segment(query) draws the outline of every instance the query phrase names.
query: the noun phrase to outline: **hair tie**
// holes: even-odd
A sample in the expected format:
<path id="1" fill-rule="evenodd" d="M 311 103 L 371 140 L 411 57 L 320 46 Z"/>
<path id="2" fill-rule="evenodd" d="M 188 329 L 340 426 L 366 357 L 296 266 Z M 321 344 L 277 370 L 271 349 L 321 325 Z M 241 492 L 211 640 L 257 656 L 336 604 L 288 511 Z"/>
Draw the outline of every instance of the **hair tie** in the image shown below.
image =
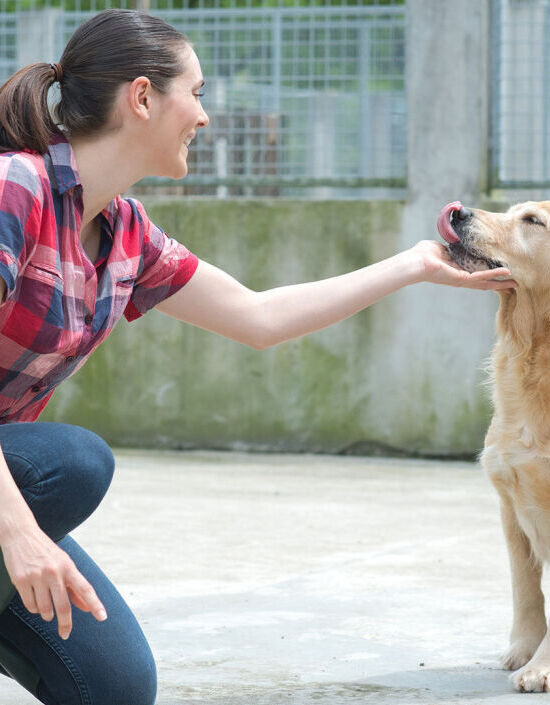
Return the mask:
<path id="1" fill-rule="evenodd" d="M 60 64 L 58 63 L 49 63 L 50 67 L 54 70 L 55 75 L 54 77 L 54 81 L 61 82 L 61 81 L 63 77 L 63 70 Z"/>

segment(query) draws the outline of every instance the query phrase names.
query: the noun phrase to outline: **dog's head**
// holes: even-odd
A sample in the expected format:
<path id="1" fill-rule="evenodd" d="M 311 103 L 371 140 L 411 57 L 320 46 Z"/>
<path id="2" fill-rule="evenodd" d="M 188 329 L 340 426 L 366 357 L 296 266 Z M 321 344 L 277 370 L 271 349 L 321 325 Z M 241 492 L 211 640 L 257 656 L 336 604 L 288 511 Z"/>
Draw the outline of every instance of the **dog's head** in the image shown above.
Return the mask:
<path id="1" fill-rule="evenodd" d="M 526 202 L 513 206 L 505 213 L 496 213 L 475 209 L 464 208 L 460 202 L 450 203 L 442 209 L 438 219 L 438 230 L 443 239 L 448 243 L 447 247 L 454 261 L 464 269 L 471 272 L 504 266 L 508 268 L 520 287 L 550 289 L 550 200 L 541 202 Z"/>

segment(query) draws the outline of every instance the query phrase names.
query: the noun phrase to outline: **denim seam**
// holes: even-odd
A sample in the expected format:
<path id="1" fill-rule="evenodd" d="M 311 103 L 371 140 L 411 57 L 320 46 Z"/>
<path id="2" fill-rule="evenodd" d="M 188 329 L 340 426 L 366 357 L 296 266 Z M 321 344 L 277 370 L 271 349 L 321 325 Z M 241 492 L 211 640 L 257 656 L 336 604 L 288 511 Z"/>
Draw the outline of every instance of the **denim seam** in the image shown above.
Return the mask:
<path id="1" fill-rule="evenodd" d="M 38 468 L 33 461 L 22 455 L 18 453 L 7 451 L 2 451 L 5 458 L 11 457 L 13 458 L 17 458 L 25 462 L 35 471 L 36 475 L 40 478 L 37 483 L 33 483 L 36 487 L 36 491 L 30 490 L 34 496 L 28 503 L 29 507 L 33 504 L 40 492 L 41 493 L 43 485 L 43 480 L 40 472 Z"/>
<path id="2" fill-rule="evenodd" d="M 11 605 L 7 608 L 11 611 L 40 637 L 41 637 L 52 650 L 60 659 L 67 668 L 77 687 L 81 699 L 82 705 L 93 705 L 86 683 L 81 673 L 72 659 L 69 655 L 63 648 L 61 644 L 56 642 L 52 638 L 44 629 L 40 623 L 35 621 L 34 615 L 16 605 Z M 32 618 L 29 622 L 29 614 Z"/>

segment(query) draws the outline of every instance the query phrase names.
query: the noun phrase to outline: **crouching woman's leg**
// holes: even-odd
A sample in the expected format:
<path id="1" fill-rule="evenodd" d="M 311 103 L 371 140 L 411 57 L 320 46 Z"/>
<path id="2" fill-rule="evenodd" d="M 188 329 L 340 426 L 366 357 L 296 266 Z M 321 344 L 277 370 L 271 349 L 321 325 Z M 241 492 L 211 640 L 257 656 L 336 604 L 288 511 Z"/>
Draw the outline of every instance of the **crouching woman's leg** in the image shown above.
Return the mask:
<path id="1" fill-rule="evenodd" d="M 0 567 L 0 641 L 4 655 L 16 669 L 4 668 L 1 672 L 7 671 L 45 705 L 152 705 L 155 699 L 156 675 L 153 659 L 145 638 L 133 615 L 116 590 L 94 562 L 67 534 L 86 519 L 99 504 L 110 484 L 114 467 L 113 456 L 107 444 L 95 434 L 77 426 L 53 423 L 31 423 L 0 425 L 0 443 L 10 471 L 42 530 L 70 555 L 79 570 L 93 586 L 106 608 L 109 619 L 98 623 L 92 616 L 73 607 L 73 628 L 67 641 L 62 640 L 57 633 L 57 619 L 46 623 L 39 614 L 29 614 L 9 580 L 2 561 Z M 2 684 L 0 678 L 0 702 Z"/>
<path id="2" fill-rule="evenodd" d="M 59 542 L 59 546 L 68 553 L 80 571 L 93 586 L 107 610 L 108 619 L 99 623 L 92 616 L 73 607 L 73 628 L 67 641 L 59 637 L 55 620 L 46 623 L 40 616 L 28 612 L 17 594 L 0 617 L 0 636 L 30 661 L 41 678 L 35 694 L 44 705 L 153 705 L 156 697 L 156 669 L 149 645 L 135 617 L 116 589 L 96 564 L 72 538 L 68 536 Z"/>

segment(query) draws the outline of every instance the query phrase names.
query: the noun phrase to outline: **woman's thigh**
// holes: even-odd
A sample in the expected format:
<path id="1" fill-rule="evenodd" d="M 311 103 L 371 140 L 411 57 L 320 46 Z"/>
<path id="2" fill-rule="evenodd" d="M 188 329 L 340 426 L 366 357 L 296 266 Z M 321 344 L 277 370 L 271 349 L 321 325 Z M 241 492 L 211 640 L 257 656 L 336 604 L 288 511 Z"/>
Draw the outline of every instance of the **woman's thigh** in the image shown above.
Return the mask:
<path id="1" fill-rule="evenodd" d="M 39 700 L 47 705 L 154 705 L 156 692 L 156 669 L 149 646 L 135 617 L 116 589 L 97 565 L 71 537 L 67 536 L 58 545 L 69 554 L 80 571 L 92 584 L 107 610 L 108 618 L 105 622 L 97 622 L 92 616 L 73 607 L 73 629 L 67 641 L 62 640 L 57 633 L 56 620 L 45 622 L 40 616 L 28 612 L 17 594 L 0 617 L 0 635 L 31 661 L 41 678 L 38 693 Z"/>

